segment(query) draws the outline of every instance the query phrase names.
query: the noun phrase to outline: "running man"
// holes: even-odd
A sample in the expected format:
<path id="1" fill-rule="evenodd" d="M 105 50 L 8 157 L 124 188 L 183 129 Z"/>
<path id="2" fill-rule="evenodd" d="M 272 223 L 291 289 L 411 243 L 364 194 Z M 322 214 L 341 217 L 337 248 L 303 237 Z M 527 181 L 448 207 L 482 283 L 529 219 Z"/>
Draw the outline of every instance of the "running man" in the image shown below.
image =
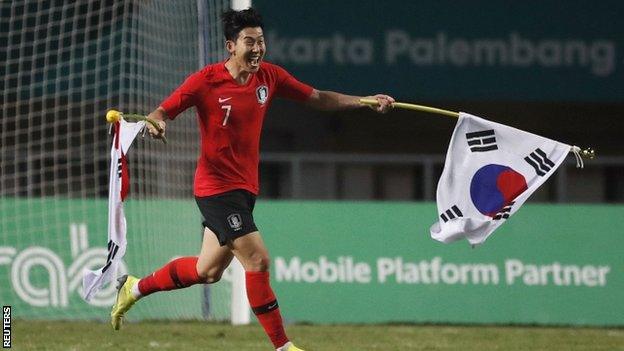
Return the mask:
<path id="1" fill-rule="evenodd" d="M 258 175 L 260 134 L 265 114 L 273 98 L 277 96 L 301 102 L 316 109 L 329 111 L 360 108 L 359 97 L 328 91 L 319 91 L 297 80 L 281 67 L 263 61 L 266 50 L 261 17 L 253 8 L 241 11 L 228 11 L 222 15 L 228 59 L 223 62 L 210 65 L 191 75 L 148 117 L 157 121 L 162 129 L 160 133 L 148 123 L 149 133 L 156 138 L 163 136 L 167 119 L 172 119 L 191 106 L 196 106 L 201 137 L 201 152 L 197 165 L 194 183 L 194 193 L 197 204 L 204 218 L 204 230 L 202 246 L 198 256 L 175 259 L 153 273 L 141 279 L 131 276 L 124 276 L 119 279 L 119 292 L 111 313 L 113 329 L 119 330 L 124 315 L 136 301 L 155 292 L 185 288 L 195 284 L 208 284 L 218 282 L 234 256 L 244 267 L 248 300 L 259 322 L 278 351 L 295 351 L 300 350 L 291 343 L 285 333 L 278 304 L 269 280 L 269 255 L 252 215 L 259 188 Z M 368 96 L 378 101 L 377 112 L 385 113 L 395 100 L 386 95 Z"/>

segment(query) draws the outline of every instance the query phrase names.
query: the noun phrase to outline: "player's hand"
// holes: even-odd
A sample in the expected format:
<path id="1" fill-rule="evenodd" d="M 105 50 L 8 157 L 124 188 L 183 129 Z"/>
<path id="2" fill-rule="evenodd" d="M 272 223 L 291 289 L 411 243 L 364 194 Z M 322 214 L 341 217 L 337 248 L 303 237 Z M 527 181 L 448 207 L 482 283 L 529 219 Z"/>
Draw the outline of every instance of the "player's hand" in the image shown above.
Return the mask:
<path id="1" fill-rule="evenodd" d="M 379 105 L 369 105 L 369 107 L 376 111 L 380 113 L 387 113 L 391 108 L 392 110 L 392 105 L 395 101 L 396 100 L 392 97 L 387 95 L 381 94 L 375 94 L 377 95 L 365 97 L 368 99 L 373 99 L 377 100 L 378 104 Z"/>
<path id="2" fill-rule="evenodd" d="M 149 134 L 154 138 L 159 139 L 163 137 L 164 137 L 166 128 L 166 122 L 163 120 L 159 120 L 155 118 L 151 118 L 150 116 L 147 117 L 156 122 L 156 123 L 160 129 L 160 130 L 155 127 L 155 126 L 148 122 L 146 125 L 148 129 Z"/>

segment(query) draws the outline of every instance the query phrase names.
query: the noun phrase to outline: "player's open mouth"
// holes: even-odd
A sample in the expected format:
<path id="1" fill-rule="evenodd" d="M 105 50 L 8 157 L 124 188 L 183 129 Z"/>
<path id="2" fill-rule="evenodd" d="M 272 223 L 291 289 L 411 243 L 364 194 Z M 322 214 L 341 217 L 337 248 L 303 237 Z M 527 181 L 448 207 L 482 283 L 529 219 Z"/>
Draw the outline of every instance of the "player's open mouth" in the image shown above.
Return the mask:
<path id="1" fill-rule="evenodd" d="M 249 65 L 253 68 L 258 68 L 259 66 L 260 61 L 260 57 L 259 56 L 257 57 L 251 57 L 248 61 Z"/>

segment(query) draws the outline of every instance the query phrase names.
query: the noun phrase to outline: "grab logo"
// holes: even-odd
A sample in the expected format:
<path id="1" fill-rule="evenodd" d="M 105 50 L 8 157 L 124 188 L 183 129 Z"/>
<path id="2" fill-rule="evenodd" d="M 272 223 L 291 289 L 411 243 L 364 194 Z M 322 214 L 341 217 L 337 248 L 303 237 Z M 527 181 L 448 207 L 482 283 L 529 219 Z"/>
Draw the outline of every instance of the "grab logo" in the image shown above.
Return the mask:
<path id="1" fill-rule="evenodd" d="M 39 246 L 31 246 L 19 251 L 14 247 L 0 246 L 0 266 L 9 265 L 10 279 L 14 291 L 20 299 L 32 306 L 39 307 L 67 307 L 69 303 L 69 296 L 74 293 L 78 293 L 82 298 L 82 273 L 84 269 L 98 269 L 106 264 L 108 252 L 106 247 L 89 248 L 87 226 L 83 223 L 71 223 L 69 229 L 69 238 L 72 260 L 67 267 L 58 254 L 48 248 Z M 87 303 L 94 306 L 107 307 L 114 303 L 116 296 L 115 284 L 107 284 Z M 121 260 L 118 275 L 124 274 L 128 271 L 126 264 Z M 42 268 L 46 277 L 42 278 L 40 273 Z"/>

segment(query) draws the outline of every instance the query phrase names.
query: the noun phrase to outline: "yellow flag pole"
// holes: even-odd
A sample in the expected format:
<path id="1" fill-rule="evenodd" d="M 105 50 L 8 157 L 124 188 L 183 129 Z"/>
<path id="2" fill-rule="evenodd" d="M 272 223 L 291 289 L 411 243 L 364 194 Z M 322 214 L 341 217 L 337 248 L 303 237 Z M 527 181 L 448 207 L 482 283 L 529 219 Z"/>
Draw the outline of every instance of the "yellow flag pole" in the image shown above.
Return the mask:
<path id="1" fill-rule="evenodd" d="M 459 113 L 457 112 L 442 109 L 421 105 L 412 104 L 408 103 L 396 102 L 392 104 L 393 108 L 397 108 L 411 110 L 433 113 L 447 116 L 457 118 L 459 117 Z M 360 101 L 361 104 L 375 106 L 379 104 L 376 99 L 371 99 L 361 98 Z"/>

